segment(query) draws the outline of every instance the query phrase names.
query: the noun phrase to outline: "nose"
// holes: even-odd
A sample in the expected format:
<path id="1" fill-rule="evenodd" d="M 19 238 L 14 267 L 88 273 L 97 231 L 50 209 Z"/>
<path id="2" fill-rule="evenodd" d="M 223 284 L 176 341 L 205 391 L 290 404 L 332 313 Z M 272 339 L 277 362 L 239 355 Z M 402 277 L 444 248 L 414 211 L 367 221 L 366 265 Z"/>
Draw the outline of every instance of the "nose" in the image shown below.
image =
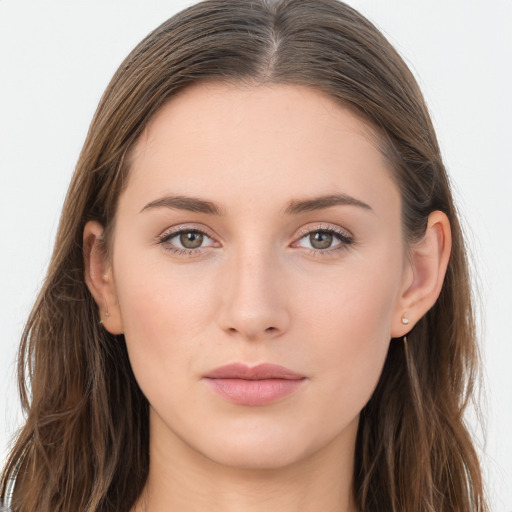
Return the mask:
<path id="1" fill-rule="evenodd" d="M 253 341 L 276 338 L 287 330 L 289 322 L 289 313 L 287 309 L 288 299 L 284 282 L 284 276 L 278 262 L 270 250 L 266 251 L 260 250 L 255 251 L 248 248 L 237 252 L 226 265 L 223 275 L 221 309 L 218 318 L 222 329 L 232 336 L 237 335 L 242 339 Z"/>

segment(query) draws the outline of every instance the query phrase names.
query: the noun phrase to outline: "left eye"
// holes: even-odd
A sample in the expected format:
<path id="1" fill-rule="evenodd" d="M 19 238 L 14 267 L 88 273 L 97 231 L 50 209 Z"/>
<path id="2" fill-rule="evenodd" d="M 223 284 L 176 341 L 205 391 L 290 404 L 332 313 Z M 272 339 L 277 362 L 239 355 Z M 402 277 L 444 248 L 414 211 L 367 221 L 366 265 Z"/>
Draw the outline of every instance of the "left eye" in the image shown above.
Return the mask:
<path id="1" fill-rule="evenodd" d="M 325 229 L 312 231 L 300 238 L 298 244 L 303 247 L 316 250 L 327 250 L 340 245 L 348 245 L 352 243 L 352 239 L 347 235 L 340 233 L 335 230 Z M 303 240 L 306 244 L 309 243 L 309 246 L 300 244 Z"/>

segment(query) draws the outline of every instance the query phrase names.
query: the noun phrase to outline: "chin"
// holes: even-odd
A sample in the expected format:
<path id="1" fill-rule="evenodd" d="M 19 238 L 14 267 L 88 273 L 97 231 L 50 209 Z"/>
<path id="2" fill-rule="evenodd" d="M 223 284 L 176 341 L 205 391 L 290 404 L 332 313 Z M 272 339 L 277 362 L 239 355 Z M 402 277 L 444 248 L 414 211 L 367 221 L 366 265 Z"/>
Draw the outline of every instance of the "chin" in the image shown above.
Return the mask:
<path id="1" fill-rule="evenodd" d="M 211 455 L 209 459 L 218 464 L 243 470 L 274 470 L 281 469 L 294 464 L 298 462 L 304 458 L 305 454 L 290 450 L 289 445 L 283 446 L 285 443 L 254 443 L 250 445 L 243 443 L 239 443 L 231 446 L 226 446 Z"/>
<path id="2" fill-rule="evenodd" d="M 235 468 L 250 470 L 273 470 L 287 467 L 306 459 L 321 448 L 326 441 L 311 436 L 311 434 L 298 432 L 293 433 L 285 429 L 271 428 L 264 431 L 254 431 L 246 430 L 242 432 L 233 432 L 208 439 L 202 451 L 209 459 L 218 464 Z"/>

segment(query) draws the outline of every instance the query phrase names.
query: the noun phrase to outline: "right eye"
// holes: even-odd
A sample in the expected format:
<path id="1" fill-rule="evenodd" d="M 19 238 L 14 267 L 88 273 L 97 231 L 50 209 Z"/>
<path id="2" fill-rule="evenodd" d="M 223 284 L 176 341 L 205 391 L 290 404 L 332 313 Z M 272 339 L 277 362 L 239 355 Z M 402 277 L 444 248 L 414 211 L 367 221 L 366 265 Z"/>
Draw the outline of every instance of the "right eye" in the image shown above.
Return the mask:
<path id="1" fill-rule="evenodd" d="M 158 243 L 162 244 L 165 250 L 182 255 L 196 255 L 202 252 L 204 248 L 212 246 L 215 242 L 203 231 L 196 228 L 192 229 L 179 229 L 164 233 L 158 240 Z M 209 241 L 207 245 L 202 244 Z"/>

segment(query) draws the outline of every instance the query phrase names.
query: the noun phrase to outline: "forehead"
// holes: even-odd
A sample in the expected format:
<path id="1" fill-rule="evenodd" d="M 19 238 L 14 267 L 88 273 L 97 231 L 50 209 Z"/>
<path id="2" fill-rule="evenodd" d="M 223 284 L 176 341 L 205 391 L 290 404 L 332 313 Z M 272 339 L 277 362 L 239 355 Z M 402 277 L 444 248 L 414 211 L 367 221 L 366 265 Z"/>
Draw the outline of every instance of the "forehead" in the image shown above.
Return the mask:
<path id="1" fill-rule="evenodd" d="M 253 137 L 263 132 L 275 131 L 287 133 L 292 136 L 307 135 L 307 127 L 313 130 L 328 129 L 335 136 L 341 132 L 348 133 L 356 133 L 378 148 L 381 142 L 374 126 L 364 120 L 354 107 L 335 99 L 315 88 L 297 85 L 272 83 L 260 85 L 250 85 L 229 82 L 203 81 L 184 88 L 165 103 L 149 122 L 130 154 L 133 158 L 142 151 L 150 149 L 147 142 L 157 142 L 163 134 L 169 141 L 170 130 L 177 129 L 175 136 L 184 135 L 199 135 L 203 140 L 206 135 L 216 135 L 210 128 L 221 128 L 228 129 L 230 125 L 240 134 L 249 128 Z"/>
<path id="2" fill-rule="evenodd" d="M 378 147 L 379 138 L 374 129 L 352 111 L 336 102 L 323 92 L 304 86 L 276 84 L 254 86 L 213 82 L 204 82 L 188 87 L 169 100 L 151 120 L 131 151 L 129 162 L 130 172 L 129 182 L 136 183 L 140 192 L 146 191 L 148 195 L 168 192 L 206 196 L 215 193 L 219 200 L 227 199 L 235 192 L 247 194 L 247 200 L 254 199 L 302 196 L 310 191 L 320 194 L 330 193 L 335 189 L 356 195 L 365 195 L 368 199 L 383 192 L 382 185 L 390 186 L 390 171 L 388 163 Z"/>

